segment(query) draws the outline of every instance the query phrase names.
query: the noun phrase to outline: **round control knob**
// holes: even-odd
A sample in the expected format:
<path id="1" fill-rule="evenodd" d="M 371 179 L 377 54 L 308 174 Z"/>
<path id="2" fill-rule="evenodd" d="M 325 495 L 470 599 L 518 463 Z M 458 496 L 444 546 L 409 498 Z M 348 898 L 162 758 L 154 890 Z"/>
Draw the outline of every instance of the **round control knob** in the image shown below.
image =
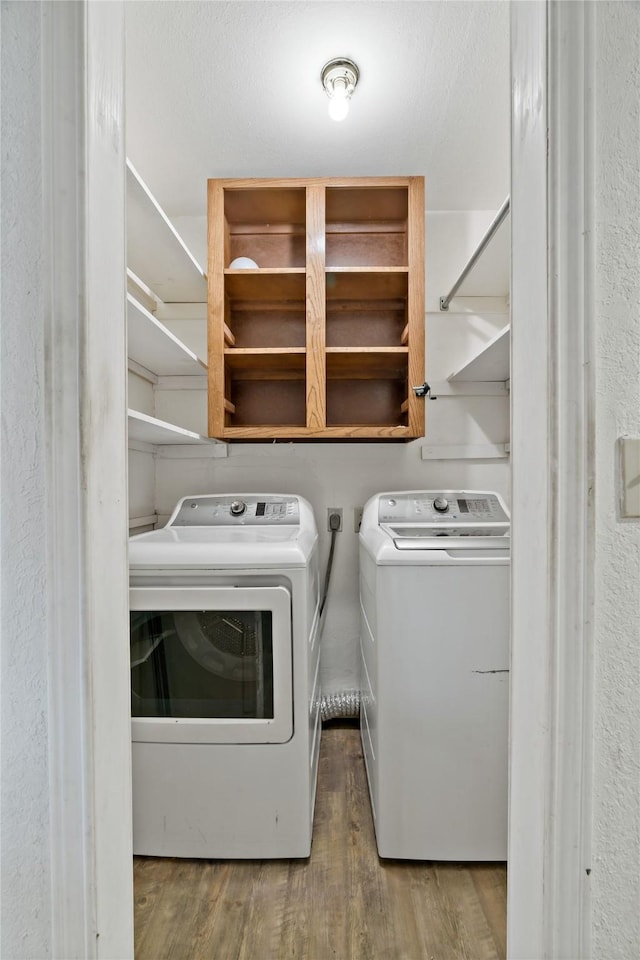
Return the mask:
<path id="1" fill-rule="evenodd" d="M 241 516 L 246 510 L 246 505 L 244 501 L 238 500 L 234 500 L 230 506 L 230 512 L 232 516 Z"/>
<path id="2" fill-rule="evenodd" d="M 436 511 L 442 513 L 447 512 L 449 508 L 449 504 L 446 498 L 442 497 L 436 497 L 433 502 L 433 506 Z"/>

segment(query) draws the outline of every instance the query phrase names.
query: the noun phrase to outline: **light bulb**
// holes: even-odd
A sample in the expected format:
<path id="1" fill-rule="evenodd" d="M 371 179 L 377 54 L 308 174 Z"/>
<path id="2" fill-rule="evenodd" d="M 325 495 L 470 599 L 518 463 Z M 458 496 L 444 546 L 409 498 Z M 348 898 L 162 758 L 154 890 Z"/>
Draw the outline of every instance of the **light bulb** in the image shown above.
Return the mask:
<path id="1" fill-rule="evenodd" d="M 333 94 L 329 101 L 328 111 L 330 116 L 333 120 L 338 122 L 343 120 L 347 116 L 349 109 L 349 102 L 347 82 L 344 78 L 339 77 L 334 81 L 333 88 Z"/>

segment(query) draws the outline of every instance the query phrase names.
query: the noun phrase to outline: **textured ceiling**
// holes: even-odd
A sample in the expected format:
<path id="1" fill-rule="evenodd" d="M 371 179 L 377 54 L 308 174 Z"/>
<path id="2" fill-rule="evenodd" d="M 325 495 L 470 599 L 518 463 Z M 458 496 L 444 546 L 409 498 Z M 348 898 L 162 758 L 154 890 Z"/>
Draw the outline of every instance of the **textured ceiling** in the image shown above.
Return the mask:
<path id="1" fill-rule="evenodd" d="M 428 209 L 496 209 L 509 191 L 509 3 L 447 0 L 277 0 L 208 0 L 130 0 L 125 4 L 127 56 L 127 153 L 170 216 L 205 214 L 207 177 L 425 175 Z M 361 70 L 348 118 L 340 124 L 330 120 L 319 74 L 324 62 L 336 56 L 350 56 Z"/>

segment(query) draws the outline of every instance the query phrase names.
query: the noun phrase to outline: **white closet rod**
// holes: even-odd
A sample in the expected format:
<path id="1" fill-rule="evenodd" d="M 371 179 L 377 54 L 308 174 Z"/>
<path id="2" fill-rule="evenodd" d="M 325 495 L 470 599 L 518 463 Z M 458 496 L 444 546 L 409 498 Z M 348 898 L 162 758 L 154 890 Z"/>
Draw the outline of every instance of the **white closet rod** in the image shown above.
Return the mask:
<path id="1" fill-rule="evenodd" d="M 510 197 L 508 196 L 502 205 L 488 229 L 474 252 L 463 269 L 458 279 L 454 284 L 447 296 L 440 298 L 440 311 L 448 311 L 450 302 L 469 273 L 488 245 L 498 229 L 508 214 L 510 209 Z"/>

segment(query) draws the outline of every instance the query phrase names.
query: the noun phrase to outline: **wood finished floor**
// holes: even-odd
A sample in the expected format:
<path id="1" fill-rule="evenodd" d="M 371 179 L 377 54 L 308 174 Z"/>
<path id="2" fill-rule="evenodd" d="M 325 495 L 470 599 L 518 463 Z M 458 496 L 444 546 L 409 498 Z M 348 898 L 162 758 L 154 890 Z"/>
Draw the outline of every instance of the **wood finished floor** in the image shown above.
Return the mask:
<path id="1" fill-rule="evenodd" d="M 250 861 L 185 860 L 138 857 L 134 859 L 136 960 L 497 960 L 506 956 L 506 866 L 485 863 L 471 865 L 380 860 L 377 855 L 358 729 L 355 723 L 329 724 L 323 731 L 312 855 L 308 860 Z"/>

